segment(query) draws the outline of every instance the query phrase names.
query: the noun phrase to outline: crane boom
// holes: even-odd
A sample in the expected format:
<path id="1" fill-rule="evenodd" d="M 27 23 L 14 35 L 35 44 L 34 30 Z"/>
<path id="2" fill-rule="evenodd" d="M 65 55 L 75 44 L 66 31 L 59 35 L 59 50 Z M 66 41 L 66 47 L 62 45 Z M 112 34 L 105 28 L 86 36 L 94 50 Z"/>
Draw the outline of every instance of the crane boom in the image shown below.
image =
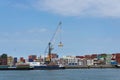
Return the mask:
<path id="1" fill-rule="evenodd" d="M 61 26 L 62 22 L 59 22 L 58 26 L 56 30 L 51 39 L 50 42 L 53 43 L 57 34 L 57 33 L 61 31 Z"/>

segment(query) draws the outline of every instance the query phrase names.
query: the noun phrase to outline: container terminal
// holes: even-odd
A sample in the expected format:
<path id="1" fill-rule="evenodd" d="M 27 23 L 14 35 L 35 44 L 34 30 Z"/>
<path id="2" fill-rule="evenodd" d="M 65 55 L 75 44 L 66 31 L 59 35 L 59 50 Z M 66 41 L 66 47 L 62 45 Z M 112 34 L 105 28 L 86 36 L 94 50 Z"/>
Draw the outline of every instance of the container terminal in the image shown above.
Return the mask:
<path id="1" fill-rule="evenodd" d="M 1 54 L 0 57 L 0 70 L 46 70 L 50 69 L 48 70 L 59 69 L 75 69 L 82 68 L 80 69 L 89 68 L 119 68 L 120 66 L 120 53 L 116 53 L 108 54 L 107 53 L 95 54 L 80 56 L 81 55 L 73 56 L 65 56 L 61 58 L 60 59 L 57 53 L 53 53 L 52 50 L 54 49 L 53 47 L 55 43 L 55 39 L 59 32 L 60 36 L 61 34 L 61 24 L 63 23 L 59 22 L 58 26 L 55 32 L 49 42 L 46 49 L 45 48 L 45 53 L 47 53 L 47 56 L 46 57 L 40 56 L 37 57 L 37 55 L 30 55 L 29 54 L 28 59 L 24 59 L 24 57 L 20 57 L 20 58 L 9 56 L 5 53 Z M 60 37 L 60 41 L 58 47 L 63 47 L 63 45 L 61 39 L 61 35 Z"/>
<path id="2" fill-rule="evenodd" d="M 51 53 L 51 63 L 50 63 L 46 66 L 44 59 L 47 59 L 41 56 L 37 57 L 37 55 L 30 55 L 29 54 L 28 59 L 24 59 L 24 57 L 20 57 L 20 58 L 9 56 L 6 54 L 2 54 L 0 57 L 0 70 L 46 70 L 50 69 L 48 70 L 61 69 L 83 69 L 100 68 L 119 68 L 120 66 L 119 67 L 120 61 L 120 53 L 108 54 L 94 54 L 90 55 L 78 56 L 65 56 L 61 58 L 56 54 Z M 59 66 L 57 65 L 55 64 L 59 64 Z"/>

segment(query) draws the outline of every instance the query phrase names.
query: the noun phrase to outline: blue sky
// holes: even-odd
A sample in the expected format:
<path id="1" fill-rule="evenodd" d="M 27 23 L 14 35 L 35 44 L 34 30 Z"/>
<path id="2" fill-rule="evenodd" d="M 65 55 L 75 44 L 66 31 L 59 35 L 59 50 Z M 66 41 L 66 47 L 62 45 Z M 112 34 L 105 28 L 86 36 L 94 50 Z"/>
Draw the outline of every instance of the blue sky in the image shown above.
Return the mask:
<path id="1" fill-rule="evenodd" d="M 7 53 L 8 55 L 15 56 L 19 57 L 22 56 L 26 57 L 31 54 L 40 55 L 44 55 L 44 52 L 47 45 L 52 36 L 56 29 L 59 22 L 60 21 L 62 21 L 62 41 L 64 45 L 64 47 L 63 48 L 59 48 L 58 49 L 57 44 L 59 41 L 59 33 L 55 38 L 55 43 L 53 52 L 57 53 L 61 56 L 66 55 L 80 55 L 100 53 L 113 53 L 120 52 L 120 4 L 119 6 L 120 1 L 118 0 L 58 0 L 18 0 L 0 0 L 0 53 Z"/>

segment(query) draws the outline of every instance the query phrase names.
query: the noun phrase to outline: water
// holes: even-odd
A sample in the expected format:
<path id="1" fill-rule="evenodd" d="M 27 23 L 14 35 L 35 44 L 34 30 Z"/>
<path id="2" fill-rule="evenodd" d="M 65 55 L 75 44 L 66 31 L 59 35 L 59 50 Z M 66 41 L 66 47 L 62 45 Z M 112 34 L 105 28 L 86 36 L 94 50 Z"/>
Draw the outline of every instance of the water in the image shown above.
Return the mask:
<path id="1" fill-rule="evenodd" d="M 39 70 L 23 71 L 0 71 L 0 80 L 120 80 L 120 69 L 66 69 L 64 70 Z"/>

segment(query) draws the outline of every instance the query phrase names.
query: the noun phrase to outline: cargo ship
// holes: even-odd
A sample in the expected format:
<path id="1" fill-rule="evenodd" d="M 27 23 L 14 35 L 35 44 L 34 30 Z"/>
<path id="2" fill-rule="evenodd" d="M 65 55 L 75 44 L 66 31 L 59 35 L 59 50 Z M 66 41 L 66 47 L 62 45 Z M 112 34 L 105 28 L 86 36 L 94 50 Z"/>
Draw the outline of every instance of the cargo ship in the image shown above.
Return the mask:
<path id="1" fill-rule="evenodd" d="M 64 66 L 54 65 L 42 65 L 38 66 L 34 66 L 33 69 L 36 70 L 56 70 L 61 69 L 65 69 L 65 67 Z"/>

